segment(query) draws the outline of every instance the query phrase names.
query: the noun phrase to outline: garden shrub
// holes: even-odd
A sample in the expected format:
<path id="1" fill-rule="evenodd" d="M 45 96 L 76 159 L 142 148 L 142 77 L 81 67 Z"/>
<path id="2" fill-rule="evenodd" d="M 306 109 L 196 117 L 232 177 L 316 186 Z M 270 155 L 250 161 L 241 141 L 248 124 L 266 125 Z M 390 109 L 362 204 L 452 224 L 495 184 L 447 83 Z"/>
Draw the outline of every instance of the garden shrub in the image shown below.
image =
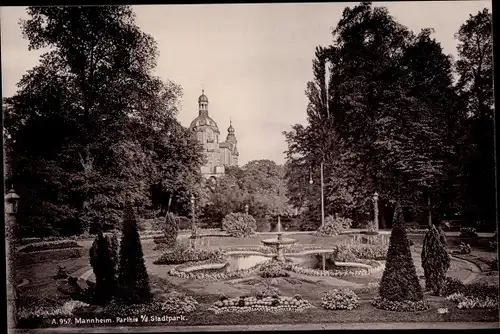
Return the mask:
<path id="1" fill-rule="evenodd" d="M 222 227 L 230 236 L 237 237 L 249 237 L 254 235 L 257 227 L 255 219 L 250 215 L 243 213 L 229 213 L 222 221 Z"/>
<path id="2" fill-rule="evenodd" d="M 337 246 L 332 254 L 330 254 L 329 260 L 335 263 L 335 261 L 342 262 L 346 262 L 355 261 L 357 258 L 355 251 L 352 247 L 350 247 L 346 245 L 341 244 Z"/>
<path id="3" fill-rule="evenodd" d="M 391 302 L 407 302 L 405 301 L 417 302 L 423 300 L 423 294 L 412 257 L 409 243 L 404 224 L 402 209 L 399 203 L 396 206 L 394 216 L 394 224 L 392 230 L 385 268 L 380 284 L 379 294 L 382 299 Z"/>
<path id="4" fill-rule="evenodd" d="M 334 310 L 342 309 L 351 310 L 359 306 L 359 298 L 353 290 L 346 288 L 342 288 L 340 289 L 334 289 L 327 292 L 322 296 L 322 305 L 325 309 Z"/>
<path id="5" fill-rule="evenodd" d="M 58 265 L 57 268 L 57 270 L 53 278 L 57 280 L 58 279 L 66 279 L 68 276 L 68 272 L 66 267 Z"/>
<path id="6" fill-rule="evenodd" d="M 445 283 L 444 288 L 442 292 L 443 295 L 448 296 L 455 293 L 458 293 L 464 290 L 465 284 L 461 281 L 458 279 L 450 277 L 446 277 L 445 279 Z"/>
<path id="7" fill-rule="evenodd" d="M 177 244 L 173 249 L 169 250 L 162 255 L 156 260 L 155 259 L 154 264 L 161 265 L 180 264 L 192 261 L 220 260 L 222 260 L 223 256 L 222 252 L 219 250 L 215 250 L 199 248 L 194 248 L 189 246 L 185 244 Z"/>
<path id="8" fill-rule="evenodd" d="M 450 257 L 444 245 L 440 239 L 440 234 L 436 227 L 433 224 L 424 238 L 421 256 L 422 262 L 422 266 L 424 270 L 425 282 L 426 288 L 436 295 L 441 295 L 445 285 L 446 273 L 450 266 Z"/>
<path id="9" fill-rule="evenodd" d="M 478 237 L 478 235 L 476 229 L 472 227 L 465 227 L 460 229 L 460 237 L 466 237 L 464 238 L 471 237 Z"/>
<path id="10" fill-rule="evenodd" d="M 96 280 L 95 295 L 94 297 L 97 304 L 104 304 L 113 298 L 115 293 L 116 281 L 116 269 L 114 259 L 114 255 L 112 252 L 111 238 L 107 236 L 105 237 L 102 232 L 99 232 L 96 237 L 89 251 L 90 261 Z"/>
<path id="11" fill-rule="evenodd" d="M 459 253 L 464 255 L 471 254 L 472 250 L 471 246 L 469 244 L 462 242 L 461 242 L 459 246 Z"/>
<path id="12" fill-rule="evenodd" d="M 283 264 L 279 261 L 277 261 L 273 260 L 263 265 L 260 270 L 260 276 L 264 278 L 286 277 L 289 277 L 290 275 L 288 272 L 283 269 Z"/>
<path id="13" fill-rule="evenodd" d="M 56 241 L 46 241 L 35 243 L 31 243 L 19 249 L 20 252 L 34 252 L 38 251 L 51 250 L 71 248 L 78 248 L 82 247 L 76 241 L 70 240 L 60 240 Z"/>
<path id="14" fill-rule="evenodd" d="M 170 212 L 166 214 L 164 224 L 164 228 L 165 242 L 167 247 L 174 247 L 176 244 L 176 242 L 180 225 L 180 221 L 179 218 L 172 213 L 171 214 Z"/>
<path id="15" fill-rule="evenodd" d="M 327 216 L 325 219 L 324 225 L 318 228 L 315 234 L 317 236 L 334 236 L 338 235 L 342 232 L 350 227 L 352 223 L 352 220 L 348 218 Z"/>
<path id="16" fill-rule="evenodd" d="M 137 227 L 136 219 L 131 204 L 127 203 L 125 210 L 125 218 L 123 222 L 122 235 L 120 247 L 118 280 L 119 298 L 128 304 L 142 303 L 150 301 L 152 297 L 150 288 L 148 275 L 144 261 L 142 247 Z"/>

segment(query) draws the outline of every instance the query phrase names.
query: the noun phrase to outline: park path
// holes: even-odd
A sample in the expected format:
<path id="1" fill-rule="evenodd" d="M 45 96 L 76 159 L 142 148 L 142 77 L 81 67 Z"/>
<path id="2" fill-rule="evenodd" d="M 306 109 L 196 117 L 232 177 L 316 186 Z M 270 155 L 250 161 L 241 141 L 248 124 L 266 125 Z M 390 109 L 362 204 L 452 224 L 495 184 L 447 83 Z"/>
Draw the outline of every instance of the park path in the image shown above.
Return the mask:
<path id="1" fill-rule="evenodd" d="M 459 329 L 475 329 L 500 328 L 499 322 L 415 322 L 394 322 L 392 323 L 315 323 L 293 324 L 244 325 L 214 325 L 192 326 L 176 326 L 172 325 L 164 326 L 134 326 L 132 331 L 140 333 L 157 332 L 161 329 L 161 332 L 208 332 L 231 331 L 281 331 L 304 330 L 371 330 L 414 329 L 446 329 L 450 330 Z M 81 333 L 88 332 L 88 328 L 68 327 L 59 327 L 55 328 L 19 329 L 9 329 L 14 333 Z M 100 326 L 91 328 L 93 333 L 121 333 L 130 331 L 130 327 L 109 327 Z"/>

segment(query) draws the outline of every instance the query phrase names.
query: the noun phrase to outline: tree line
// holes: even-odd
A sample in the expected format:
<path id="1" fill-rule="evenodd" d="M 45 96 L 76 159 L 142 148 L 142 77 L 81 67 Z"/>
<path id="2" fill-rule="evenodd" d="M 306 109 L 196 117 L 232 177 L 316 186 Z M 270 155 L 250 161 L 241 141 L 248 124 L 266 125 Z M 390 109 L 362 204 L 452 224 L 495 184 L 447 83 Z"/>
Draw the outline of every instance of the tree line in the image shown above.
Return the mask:
<path id="1" fill-rule="evenodd" d="M 415 33 L 396 21 L 385 7 L 375 7 L 368 1 L 355 6 L 345 8 L 342 17 L 333 31 L 331 45 L 317 47 L 313 64 L 313 81 L 307 83 L 306 94 L 309 100 L 306 125 L 297 124 L 284 133 L 288 144 L 286 170 L 290 202 L 297 207 L 304 207 L 310 219 L 319 222 L 319 182 L 309 183 L 310 177 L 319 180 L 320 164 L 324 165 L 326 212 L 361 219 L 372 219 L 372 196 L 376 191 L 379 195 L 381 227 L 388 227 L 391 223 L 396 201 L 400 201 L 404 209 L 406 220 L 426 222 L 431 211 L 431 220 L 452 219 L 458 214 L 463 222 L 470 224 L 480 221 L 495 227 L 495 168 L 494 163 L 492 54 L 491 13 L 485 9 L 470 17 L 458 30 L 455 36 L 458 41 L 458 59 L 445 55 L 439 42 L 432 37 L 433 29 L 427 28 Z"/>

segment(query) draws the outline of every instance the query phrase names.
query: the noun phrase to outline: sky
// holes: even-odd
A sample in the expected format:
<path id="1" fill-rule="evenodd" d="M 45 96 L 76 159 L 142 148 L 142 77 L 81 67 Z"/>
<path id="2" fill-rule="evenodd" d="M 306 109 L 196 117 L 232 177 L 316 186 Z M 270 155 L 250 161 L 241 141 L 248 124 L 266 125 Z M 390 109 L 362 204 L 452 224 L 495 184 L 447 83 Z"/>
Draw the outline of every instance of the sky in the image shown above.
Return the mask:
<path id="1" fill-rule="evenodd" d="M 312 62 L 316 46 L 330 44 L 332 40 L 331 32 L 339 20 L 345 7 L 355 6 L 358 2 L 330 3 L 163 5 L 147 5 L 133 6 L 137 16 L 136 23 L 145 32 L 153 36 L 158 43 L 159 53 L 155 74 L 165 80 L 171 80 L 182 86 L 183 92 L 178 120 L 186 127 L 198 114 L 198 98 L 203 88 L 209 100 L 208 113 L 218 125 L 223 140 L 226 136 L 230 118 L 238 141 L 239 163 L 243 165 L 252 160 L 270 159 L 281 165 L 285 160 L 286 143 L 282 132 L 289 130 L 294 123 L 306 124 L 306 108 L 308 101 L 305 95 L 306 83 L 312 79 Z M 457 40 L 453 36 L 468 18 L 484 8 L 491 8 L 491 1 L 406 1 L 402 2 L 374 2 L 374 6 L 385 6 L 397 21 L 417 33 L 424 28 L 435 28 L 433 36 L 440 42 L 445 53 L 456 57 Z M 26 9 L 22 7 L 0 7 L 1 36 L 2 96 L 11 96 L 17 91 L 16 85 L 26 71 L 37 65 L 41 51 L 28 51 L 28 42 L 24 40 L 18 22 L 20 18 L 27 18 Z"/>

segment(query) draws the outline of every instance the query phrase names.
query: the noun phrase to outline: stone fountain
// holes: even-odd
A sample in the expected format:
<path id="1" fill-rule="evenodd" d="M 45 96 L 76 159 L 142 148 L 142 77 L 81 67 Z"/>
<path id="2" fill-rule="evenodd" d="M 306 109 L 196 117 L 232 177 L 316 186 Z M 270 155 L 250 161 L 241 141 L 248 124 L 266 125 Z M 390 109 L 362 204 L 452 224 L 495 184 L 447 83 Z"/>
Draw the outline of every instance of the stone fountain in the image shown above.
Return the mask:
<path id="1" fill-rule="evenodd" d="M 273 259 L 280 261 L 284 261 L 283 249 L 285 245 L 286 246 L 291 245 L 296 243 L 296 239 L 286 238 L 282 238 L 283 232 L 281 232 L 281 225 L 280 218 L 278 215 L 277 232 L 274 233 L 278 236 L 277 237 L 272 239 L 268 239 L 262 240 L 262 243 L 266 246 L 270 247 L 274 247 L 276 250 L 276 255 Z"/>

